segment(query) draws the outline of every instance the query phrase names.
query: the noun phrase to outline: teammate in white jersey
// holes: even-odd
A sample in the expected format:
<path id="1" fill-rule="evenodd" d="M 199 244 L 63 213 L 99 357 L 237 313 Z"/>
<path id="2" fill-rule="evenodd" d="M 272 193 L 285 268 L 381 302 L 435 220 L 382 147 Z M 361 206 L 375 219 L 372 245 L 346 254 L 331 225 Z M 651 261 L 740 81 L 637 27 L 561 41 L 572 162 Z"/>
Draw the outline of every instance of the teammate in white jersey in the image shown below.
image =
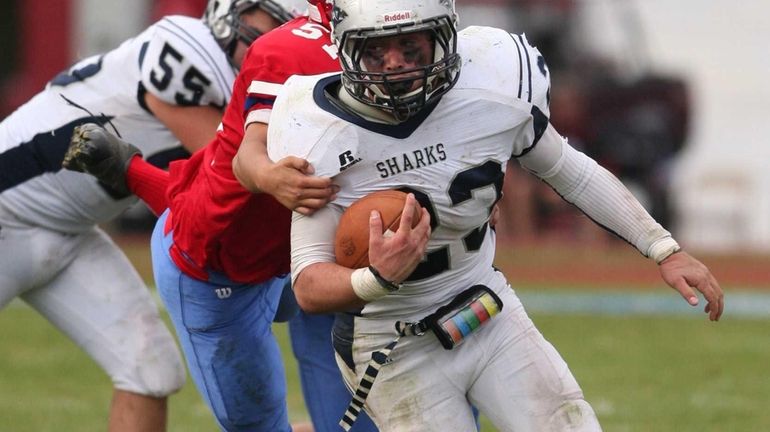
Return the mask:
<path id="1" fill-rule="evenodd" d="M 699 303 L 695 289 L 703 294 L 710 320 L 718 320 L 723 310 L 723 295 L 718 283 L 705 266 L 685 252 L 614 176 L 583 154 L 573 150 L 548 122 L 549 72 L 541 55 L 523 36 L 492 28 L 470 27 L 457 34 L 455 7 L 451 0 L 335 0 L 332 36 L 339 49 L 343 75 L 290 78 L 273 108 L 268 137 L 269 154 L 274 161 L 290 155 L 308 159 L 318 176 L 332 176 L 340 188 L 335 202 L 309 216 L 294 212 L 292 228 L 292 278 L 299 305 L 308 312 L 349 311 L 338 315 L 333 335 L 339 366 L 355 397 L 341 424 L 347 429 L 364 403 L 381 431 L 473 431 L 472 403 L 502 431 L 600 431 L 595 414 L 562 358 L 535 328 L 504 276 L 493 267 L 496 234 L 489 227 L 490 212 L 500 196 L 506 162 L 512 157 L 599 224 L 623 238 L 658 263 L 662 277 L 692 305 Z M 368 193 L 388 188 L 410 191 L 397 234 L 384 237 L 378 212 L 370 216 L 369 268 L 352 270 L 335 264 L 333 233 L 344 209 Z M 421 221 L 412 229 L 410 219 L 418 200 L 423 207 Z"/>
<path id="2" fill-rule="evenodd" d="M 145 285 L 121 251 L 95 224 L 109 220 L 136 201 L 124 191 L 111 189 L 84 174 L 61 170 L 61 163 L 75 126 L 89 122 L 102 124 L 138 146 L 149 162 L 162 166 L 199 148 L 212 139 L 230 96 L 233 79 L 252 39 L 293 17 L 280 0 L 231 1 L 200 19 L 178 16 L 164 18 L 110 52 L 84 59 L 52 79 L 45 89 L 0 123 L 0 309 L 19 296 L 85 350 L 113 380 L 114 390 L 109 421 L 109 431 L 165 431 L 167 398 L 184 384 L 185 371 L 175 342 L 159 317 L 158 310 Z"/>

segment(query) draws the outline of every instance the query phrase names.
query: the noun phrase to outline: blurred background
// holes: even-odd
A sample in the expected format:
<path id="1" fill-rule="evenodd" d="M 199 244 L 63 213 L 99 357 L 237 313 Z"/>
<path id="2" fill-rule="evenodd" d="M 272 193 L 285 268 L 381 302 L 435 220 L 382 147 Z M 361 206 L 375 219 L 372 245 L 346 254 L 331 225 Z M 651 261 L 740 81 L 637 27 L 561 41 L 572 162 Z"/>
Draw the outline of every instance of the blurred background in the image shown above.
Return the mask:
<path id="1" fill-rule="evenodd" d="M 759 134 L 770 115 L 770 86 L 765 78 L 770 70 L 770 52 L 763 42 L 770 39 L 770 3 L 762 0 L 747 0 L 736 6 L 728 0 L 677 0 L 457 0 L 461 26 L 481 24 L 522 32 L 544 53 L 552 74 L 552 122 L 574 145 L 601 162 L 624 181 L 657 219 L 670 228 L 687 248 L 711 252 L 770 252 L 770 146 L 764 145 Z M 165 14 L 202 15 L 206 0 L 4 0 L 0 28 L 4 49 L 0 61 L 0 116 L 5 116 L 39 90 L 56 73 L 78 59 L 113 48 Z M 505 219 L 500 228 L 500 239 L 504 242 L 551 238 L 593 243 L 609 240 L 543 185 L 513 166 L 506 182 Z M 136 210 L 120 220 L 125 228 L 146 227 L 146 214 Z"/>
<path id="2" fill-rule="evenodd" d="M 544 54 L 552 75 L 551 121 L 570 142 L 615 173 L 686 248 L 705 261 L 725 288 L 727 309 L 721 323 L 713 325 L 664 286 L 653 263 L 603 231 L 513 162 L 506 176 L 497 264 L 508 276 L 536 324 L 567 360 L 607 431 L 739 431 L 770 430 L 770 378 L 765 371 L 770 361 L 770 345 L 762 342 L 770 331 L 770 146 L 764 144 L 764 127 L 770 119 L 770 48 L 770 2 L 764 0 L 520 0 L 456 0 L 461 25 L 491 25 L 524 34 Z M 0 119 L 40 90 L 50 78 L 77 60 L 112 48 L 166 14 L 202 15 L 206 0 L 3 0 L 0 18 Z M 109 385 L 101 372 L 81 353 L 19 301 L 0 313 L 0 431 L 102 430 Z M 142 207 L 133 208 L 109 228 L 151 287 L 152 281 L 147 242 L 153 220 Z M 172 400 L 170 431 L 214 431 L 213 422 L 191 384 Z M 292 418 L 306 419 L 283 325 L 275 328 L 286 354 Z"/>

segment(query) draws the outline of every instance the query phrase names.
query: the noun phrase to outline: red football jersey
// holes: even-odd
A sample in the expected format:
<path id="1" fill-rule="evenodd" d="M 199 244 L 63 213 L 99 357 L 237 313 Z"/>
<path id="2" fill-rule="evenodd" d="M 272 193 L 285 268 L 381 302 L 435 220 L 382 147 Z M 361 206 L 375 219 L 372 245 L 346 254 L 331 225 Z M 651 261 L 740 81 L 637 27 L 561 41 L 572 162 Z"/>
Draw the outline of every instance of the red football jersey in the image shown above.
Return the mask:
<path id="1" fill-rule="evenodd" d="M 242 141 L 246 124 L 256 121 L 266 122 L 280 86 L 292 75 L 310 75 L 338 71 L 340 67 L 328 29 L 306 17 L 300 17 L 258 38 L 250 47 L 233 87 L 233 95 L 222 120 L 222 128 L 212 142 L 189 159 L 171 163 L 168 193 L 171 220 L 166 226 L 174 231 L 174 245 L 170 251 L 172 259 L 186 274 L 206 281 L 209 270 L 222 273 L 235 282 L 256 283 L 289 271 L 290 254 L 289 247 L 290 212 L 268 194 L 253 194 L 241 186 L 232 172 L 232 161 Z"/>

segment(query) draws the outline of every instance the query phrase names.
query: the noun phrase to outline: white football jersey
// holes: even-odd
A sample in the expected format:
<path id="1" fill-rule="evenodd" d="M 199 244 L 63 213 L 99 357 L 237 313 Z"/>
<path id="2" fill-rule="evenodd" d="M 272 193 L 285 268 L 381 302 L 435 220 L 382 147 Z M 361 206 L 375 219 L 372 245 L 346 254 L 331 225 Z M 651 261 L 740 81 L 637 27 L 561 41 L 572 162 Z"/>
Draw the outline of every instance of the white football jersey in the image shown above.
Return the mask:
<path id="1" fill-rule="evenodd" d="M 314 166 L 317 176 L 332 176 L 341 189 L 334 204 L 346 207 L 370 192 L 394 188 L 413 192 L 431 216 L 432 232 L 426 257 L 401 290 L 368 304 L 363 311 L 365 317 L 389 316 L 420 318 L 474 284 L 484 284 L 497 290 L 505 288 L 505 280 L 492 267 L 495 250 L 494 235 L 488 224 L 491 209 L 500 197 L 506 163 L 510 158 L 524 154 L 535 145 L 548 124 L 549 72 L 538 50 L 530 46 L 523 35 L 512 35 L 502 30 L 484 27 L 469 27 L 458 34 L 458 51 L 463 61 L 458 83 L 439 102 L 397 126 L 372 123 L 342 111 L 324 97 L 324 90 L 340 83 L 339 74 L 316 77 L 292 77 L 284 87 L 272 111 L 268 140 L 270 157 L 275 161 L 290 154 L 305 158 Z M 334 245 L 323 245 L 327 250 Z"/>
<path id="2" fill-rule="evenodd" d="M 175 137 L 144 105 L 144 94 L 148 92 L 168 103 L 177 105 L 225 107 L 230 98 L 236 71 L 201 19 L 179 16 L 170 16 L 158 21 L 136 37 L 128 40 L 112 51 L 84 59 L 54 78 L 45 89 L 0 123 L 0 206 L 28 223 L 66 232 L 77 232 L 114 217 L 136 200 L 132 197 L 116 201 L 89 175 L 62 170 L 60 166 L 74 127 L 85 122 L 97 122 L 141 149 L 146 159 L 157 166 L 166 166 L 170 160 L 188 155 Z"/>

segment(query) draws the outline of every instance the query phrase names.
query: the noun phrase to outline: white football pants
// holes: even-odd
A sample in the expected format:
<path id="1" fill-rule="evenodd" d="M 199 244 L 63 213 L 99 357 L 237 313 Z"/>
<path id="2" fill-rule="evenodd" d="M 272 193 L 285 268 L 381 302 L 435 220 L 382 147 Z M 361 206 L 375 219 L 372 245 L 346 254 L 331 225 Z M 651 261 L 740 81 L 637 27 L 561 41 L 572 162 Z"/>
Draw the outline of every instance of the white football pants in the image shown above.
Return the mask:
<path id="1" fill-rule="evenodd" d="M 88 353 L 111 378 L 116 389 L 157 397 L 166 396 L 179 390 L 185 381 L 185 372 L 180 354 L 170 333 L 160 318 L 157 307 L 146 286 L 119 248 L 97 227 L 80 234 L 66 234 L 28 225 L 6 214 L 0 214 L 0 310 L 16 297 L 21 298 Z"/>
<path id="2" fill-rule="evenodd" d="M 433 334 L 403 337 L 391 354 L 392 361 L 381 368 L 366 402 L 366 409 L 382 432 L 470 432 L 476 430 L 470 404 L 476 406 L 502 432 L 597 431 L 601 429 L 592 408 L 584 399 L 580 388 L 565 362 L 550 343 L 546 341 L 530 320 L 513 290 L 509 288 L 497 293 L 505 304 L 502 312 L 452 350 L 444 350 Z M 356 317 L 353 354 L 357 374 L 353 373 L 337 355 L 338 363 L 348 386 L 355 389 L 374 351 L 383 347 L 395 337 L 392 322 L 375 321 Z"/>

